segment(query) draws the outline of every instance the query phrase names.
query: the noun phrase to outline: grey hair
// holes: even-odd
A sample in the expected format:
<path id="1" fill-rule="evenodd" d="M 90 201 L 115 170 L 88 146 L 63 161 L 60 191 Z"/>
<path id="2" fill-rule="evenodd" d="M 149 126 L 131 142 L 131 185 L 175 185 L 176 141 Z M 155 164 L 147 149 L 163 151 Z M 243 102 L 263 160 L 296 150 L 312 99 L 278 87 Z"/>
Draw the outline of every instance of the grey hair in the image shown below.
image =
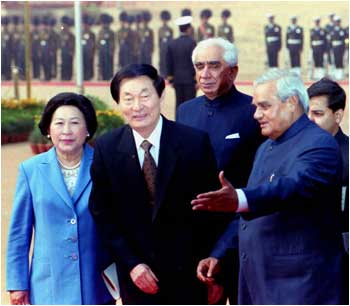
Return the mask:
<path id="1" fill-rule="evenodd" d="M 234 44 L 225 39 L 221 38 L 210 38 L 199 42 L 195 48 L 192 53 L 192 63 L 195 64 L 195 62 L 197 55 L 198 51 L 202 49 L 206 49 L 215 46 L 217 46 L 223 49 L 223 57 L 224 61 L 228 64 L 229 67 L 233 67 L 237 65 L 238 61 L 238 58 L 237 49 Z"/>
<path id="2" fill-rule="evenodd" d="M 300 77 L 296 74 L 290 71 L 283 69 L 276 69 L 278 68 L 267 71 L 259 77 L 254 81 L 254 88 L 258 85 L 264 84 L 272 81 L 276 81 L 277 97 L 284 103 L 289 97 L 296 96 L 298 97 L 299 102 L 302 106 L 305 113 L 308 109 L 309 99 L 304 83 Z"/>

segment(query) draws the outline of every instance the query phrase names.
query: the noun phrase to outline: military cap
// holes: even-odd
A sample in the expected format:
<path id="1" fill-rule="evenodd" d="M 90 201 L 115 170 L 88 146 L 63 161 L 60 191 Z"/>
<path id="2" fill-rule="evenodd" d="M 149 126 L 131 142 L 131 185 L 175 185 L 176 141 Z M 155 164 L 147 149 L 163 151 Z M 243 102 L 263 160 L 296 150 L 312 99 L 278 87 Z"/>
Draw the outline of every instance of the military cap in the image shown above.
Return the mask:
<path id="1" fill-rule="evenodd" d="M 40 18 L 38 16 L 34 16 L 31 20 L 31 22 L 34 26 L 38 26 L 40 23 Z"/>
<path id="2" fill-rule="evenodd" d="M 127 22 L 128 20 L 128 14 L 124 11 L 120 13 L 119 16 L 119 21 L 123 22 Z"/>
<path id="3" fill-rule="evenodd" d="M 144 21 L 149 22 L 152 18 L 152 16 L 149 11 L 144 11 L 143 10 L 142 15 Z"/>
<path id="4" fill-rule="evenodd" d="M 341 21 L 341 20 L 340 16 L 336 15 L 334 17 L 334 21 Z"/>
<path id="5" fill-rule="evenodd" d="M 61 17 L 61 23 L 64 25 L 68 25 L 69 27 L 70 23 L 70 18 L 67 16 L 65 15 Z"/>
<path id="6" fill-rule="evenodd" d="M 212 15 L 212 11 L 209 9 L 205 9 L 201 11 L 200 16 L 202 18 L 210 18 Z"/>
<path id="7" fill-rule="evenodd" d="M 267 13 L 266 16 L 268 18 L 274 18 L 275 16 L 275 15 L 271 13 Z"/>
<path id="8" fill-rule="evenodd" d="M 182 10 L 181 15 L 182 16 L 192 16 L 192 13 L 190 9 L 185 8 L 185 9 Z"/>
<path id="9" fill-rule="evenodd" d="M 52 26 L 52 27 L 56 25 L 57 21 L 55 17 L 49 17 L 48 20 L 48 25 Z"/>
<path id="10" fill-rule="evenodd" d="M 163 20 L 167 21 L 171 19 L 171 15 L 169 11 L 167 10 L 163 10 L 162 12 L 161 10 L 160 16 L 161 20 Z"/>
<path id="11" fill-rule="evenodd" d="M 335 13 L 330 13 L 329 12 L 328 17 L 332 17 L 332 19 L 335 15 Z"/>
<path id="12" fill-rule="evenodd" d="M 10 22 L 10 18 L 7 16 L 2 16 L 1 19 L 1 24 L 4 25 L 8 25 Z"/>
<path id="13" fill-rule="evenodd" d="M 12 16 L 12 21 L 14 25 L 18 25 L 20 22 L 20 17 L 16 15 L 14 16 Z"/>
<path id="14" fill-rule="evenodd" d="M 103 24 L 109 24 L 113 22 L 113 17 L 108 14 L 107 14 L 104 13 L 100 15 L 100 22 Z"/>
<path id="15" fill-rule="evenodd" d="M 319 16 L 317 16 L 313 18 L 313 21 L 317 22 L 315 21 L 320 21 L 321 19 L 321 17 Z"/>
<path id="16" fill-rule="evenodd" d="M 142 22 L 143 18 L 142 14 L 138 13 L 140 14 L 136 14 L 135 17 L 135 21 L 138 23 Z"/>
<path id="17" fill-rule="evenodd" d="M 40 23 L 44 25 L 49 25 L 50 19 L 50 17 L 46 15 L 44 16 L 42 16 L 40 20 Z"/>
<path id="18" fill-rule="evenodd" d="M 297 16 L 295 15 L 291 15 L 290 18 L 292 20 L 296 20 L 297 18 Z"/>
<path id="19" fill-rule="evenodd" d="M 227 9 L 225 9 L 224 11 L 223 9 L 221 16 L 224 17 L 229 18 L 231 16 L 231 12 Z"/>
<path id="20" fill-rule="evenodd" d="M 180 17 L 175 20 L 175 24 L 179 26 L 184 26 L 191 23 L 193 19 L 192 16 L 182 16 Z"/>
<path id="21" fill-rule="evenodd" d="M 128 15 L 127 17 L 127 21 L 129 24 L 133 24 L 131 23 L 135 22 L 135 16 L 131 15 Z"/>

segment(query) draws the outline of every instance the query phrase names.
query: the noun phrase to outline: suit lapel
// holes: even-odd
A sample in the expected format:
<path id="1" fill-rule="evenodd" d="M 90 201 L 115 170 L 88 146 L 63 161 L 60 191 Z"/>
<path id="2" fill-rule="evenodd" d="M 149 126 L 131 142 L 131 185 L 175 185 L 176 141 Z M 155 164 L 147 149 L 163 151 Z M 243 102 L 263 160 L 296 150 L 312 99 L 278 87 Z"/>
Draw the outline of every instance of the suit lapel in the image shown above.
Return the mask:
<path id="1" fill-rule="evenodd" d="M 69 194 L 68 190 L 66 186 L 57 160 L 55 148 L 53 147 L 46 153 L 45 153 L 47 157 L 43 161 L 40 165 L 41 170 L 45 178 L 46 177 L 48 182 L 57 193 L 61 197 L 65 204 L 69 206 L 69 207 L 73 207 L 72 199 Z"/>
<path id="2" fill-rule="evenodd" d="M 163 124 L 160 143 L 160 147 L 158 165 L 157 173 L 156 200 L 155 205 L 152 216 L 152 222 L 155 218 L 164 199 L 167 189 L 170 180 L 174 171 L 178 156 L 179 143 L 177 141 L 177 136 L 173 132 L 171 128 L 171 122 L 163 117 Z"/>
<path id="3" fill-rule="evenodd" d="M 86 144 L 84 147 L 83 154 L 79 171 L 79 175 L 76 184 L 72 198 L 74 206 L 78 200 L 79 200 L 81 195 L 84 191 L 87 186 L 91 181 L 90 170 L 91 163 L 93 158 L 93 150 Z"/>

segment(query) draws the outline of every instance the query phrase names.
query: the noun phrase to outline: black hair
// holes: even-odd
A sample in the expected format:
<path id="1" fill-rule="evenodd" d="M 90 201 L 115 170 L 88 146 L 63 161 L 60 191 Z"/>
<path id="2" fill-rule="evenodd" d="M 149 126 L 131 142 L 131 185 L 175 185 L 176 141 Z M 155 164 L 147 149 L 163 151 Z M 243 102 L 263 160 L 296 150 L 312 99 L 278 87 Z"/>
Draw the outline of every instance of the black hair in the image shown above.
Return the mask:
<path id="1" fill-rule="evenodd" d="M 345 109 L 346 101 L 346 95 L 344 89 L 336 82 L 328 78 L 323 78 L 310 86 L 307 90 L 310 99 L 316 96 L 327 96 L 328 107 L 334 112 L 340 109 Z"/>
<path id="2" fill-rule="evenodd" d="M 147 76 L 153 81 L 153 85 L 156 90 L 159 97 L 161 97 L 165 87 L 165 82 L 163 78 L 159 75 L 157 69 L 151 65 L 147 64 L 130 64 L 118 71 L 113 78 L 110 85 L 110 91 L 113 98 L 119 104 L 120 94 L 120 86 L 121 82 L 125 79 L 131 79 L 142 76 Z"/>
<path id="3" fill-rule="evenodd" d="M 189 22 L 188 24 L 182 25 L 179 26 L 179 29 L 181 33 L 187 32 L 186 31 L 187 29 L 191 27 L 191 25 Z"/>
<path id="4" fill-rule="evenodd" d="M 83 114 L 85 119 L 87 128 L 89 135 L 87 138 L 87 140 L 92 138 L 98 126 L 97 121 L 96 113 L 92 103 L 89 99 L 82 95 L 69 92 L 63 92 L 65 93 L 60 93 L 51 98 L 46 105 L 41 117 L 41 119 L 38 125 L 42 135 L 47 136 L 48 132 L 52 119 L 53 114 L 59 107 L 68 105 L 77 107 Z"/>

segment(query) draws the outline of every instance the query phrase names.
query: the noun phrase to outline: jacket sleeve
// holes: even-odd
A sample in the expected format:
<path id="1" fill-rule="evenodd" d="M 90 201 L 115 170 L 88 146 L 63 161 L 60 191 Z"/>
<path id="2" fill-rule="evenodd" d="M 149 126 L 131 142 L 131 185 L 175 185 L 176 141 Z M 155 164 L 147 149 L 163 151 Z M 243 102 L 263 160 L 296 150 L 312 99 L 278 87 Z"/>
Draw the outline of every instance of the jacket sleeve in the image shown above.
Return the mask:
<path id="1" fill-rule="evenodd" d="M 7 251 L 7 271 L 6 284 L 7 290 L 29 290 L 29 252 L 33 229 L 34 217 L 31 192 L 27 176 L 23 164 L 19 165 L 19 171 L 11 218 L 9 229 Z"/>
<path id="2" fill-rule="evenodd" d="M 143 262 L 135 254 L 125 238 L 126 237 L 124 231 L 118 223 L 118 214 L 114 209 L 117 199 L 113 192 L 111 183 L 108 177 L 108 170 L 107 166 L 104 162 L 100 147 L 97 140 L 95 146 L 93 163 L 91 167 L 92 189 L 89 200 L 89 208 L 100 232 L 101 238 L 112 254 L 113 259 L 118 263 L 120 260 L 129 271 L 138 264 Z"/>

